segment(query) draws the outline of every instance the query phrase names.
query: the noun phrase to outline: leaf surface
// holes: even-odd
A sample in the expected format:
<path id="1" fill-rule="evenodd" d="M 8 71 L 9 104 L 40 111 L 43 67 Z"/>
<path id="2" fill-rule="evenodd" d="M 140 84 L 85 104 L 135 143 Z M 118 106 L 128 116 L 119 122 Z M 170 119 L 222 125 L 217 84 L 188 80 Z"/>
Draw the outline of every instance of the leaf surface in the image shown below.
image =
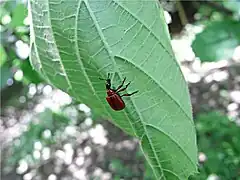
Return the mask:
<path id="1" fill-rule="evenodd" d="M 211 62 L 218 61 L 224 59 L 228 59 L 232 57 L 234 52 L 234 50 L 239 44 L 240 46 L 240 23 L 236 21 L 230 20 L 222 20 L 224 21 L 220 21 L 212 22 L 208 25 L 206 27 L 202 32 L 196 35 L 196 39 L 193 41 L 192 46 L 193 50 L 196 54 L 201 60 L 203 62 Z"/>
<path id="2" fill-rule="evenodd" d="M 36 69 L 42 72 L 51 83 L 92 108 L 95 114 L 111 119 L 114 123 L 128 133 L 137 137 L 141 140 L 142 149 L 153 170 L 156 179 L 186 179 L 191 174 L 196 173 L 197 153 L 196 140 L 189 95 L 186 82 L 176 61 L 171 48 L 169 37 L 162 10 L 155 1 L 102 1 L 80 0 L 62 1 L 54 0 L 44 1 L 31 1 L 31 13 L 33 21 L 31 32 L 34 39 L 32 49 L 33 49 L 32 64 L 39 64 Z M 106 78 L 108 71 L 112 74 L 112 83 L 116 88 L 125 77 L 132 82 L 127 91 L 129 93 L 139 90 L 134 96 L 124 98 L 127 107 L 122 111 L 117 112 L 112 110 L 105 100 L 106 94 L 104 81 L 100 81 L 99 77 Z"/>

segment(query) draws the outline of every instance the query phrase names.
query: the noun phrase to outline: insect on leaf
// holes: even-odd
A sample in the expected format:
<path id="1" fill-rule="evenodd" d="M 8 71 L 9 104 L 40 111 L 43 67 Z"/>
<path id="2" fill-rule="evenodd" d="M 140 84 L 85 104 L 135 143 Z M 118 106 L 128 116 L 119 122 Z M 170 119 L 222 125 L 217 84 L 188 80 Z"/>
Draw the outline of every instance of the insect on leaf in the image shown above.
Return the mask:
<path id="1" fill-rule="evenodd" d="M 166 25 L 160 4 L 156 1 L 126 1 L 108 0 L 104 1 L 82 0 L 61 1 L 57 0 L 31 0 L 30 5 L 33 24 L 31 30 L 34 46 L 34 53 L 32 61 L 38 64 L 39 70 L 53 85 L 68 93 L 79 101 L 91 107 L 95 115 L 102 116 L 112 120 L 115 124 L 126 132 L 138 138 L 145 156 L 153 170 L 156 179 L 178 179 L 185 180 L 197 171 L 197 153 L 195 129 L 192 118 L 192 113 L 187 85 L 173 54 Z M 131 97 L 123 97 L 127 108 L 118 112 L 112 110 L 106 101 L 106 93 L 104 81 L 99 80 L 99 76 L 106 79 L 108 71 L 112 74 L 111 78 L 114 86 L 118 86 L 125 77 L 132 82 L 126 92 L 130 93 L 136 90 L 140 91 Z"/>

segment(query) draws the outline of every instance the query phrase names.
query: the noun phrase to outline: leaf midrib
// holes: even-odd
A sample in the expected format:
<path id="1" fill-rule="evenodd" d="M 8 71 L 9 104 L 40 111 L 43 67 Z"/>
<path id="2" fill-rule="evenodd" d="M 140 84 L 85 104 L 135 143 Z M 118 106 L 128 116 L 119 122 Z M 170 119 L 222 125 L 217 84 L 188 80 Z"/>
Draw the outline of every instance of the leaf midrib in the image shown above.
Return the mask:
<path id="1" fill-rule="evenodd" d="M 78 15 L 80 8 L 80 4 L 84 1 L 91 17 L 95 24 L 97 30 L 100 36 L 111 59 L 116 66 L 116 62 L 113 55 L 112 56 L 112 52 L 105 39 L 103 34 L 97 21 L 94 14 L 93 14 L 89 5 L 87 1 L 86 3 L 86 0 L 80 0 L 78 5 L 77 12 Z M 150 144 L 151 147 L 155 157 L 159 165 L 159 167 L 162 173 L 163 173 L 163 167 L 162 169 L 161 164 L 158 160 L 155 150 L 154 146 L 152 144 L 151 140 L 148 135 L 147 133 L 145 121 L 144 123 L 143 118 L 141 115 L 141 114 L 136 107 L 137 107 L 132 98 L 130 98 L 132 102 L 135 107 L 137 113 L 143 125 L 146 135 L 149 140 Z M 166 90 L 164 89 L 155 81 L 166 93 L 180 108 L 188 118 L 192 122 L 190 117 L 187 114 L 181 107 L 177 101 L 169 94 L 168 94 Z M 93 88 L 92 90 L 94 91 L 94 87 L 92 87 L 92 85 L 90 81 L 91 80 L 87 78 L 86 71 L 85 71 L 83 66 L 81 66 L 83 69 L 84 74 L 88 81 L 90 87 Z M 153 34 L 159 41 L 159 42 L 170 56 L 172 56 L 172 54 L 168 52 L 157 37 L 151 30 L 147 28 Z M 128 123 L 132 126 L 131 122 L 125 110 L 124 113 L 130 123 Z M 132 15 L 133 15 L 131 12 L 126 9 L 123 8 L 126 8 L 121 6 L 123 9 Z M 53 36 L 54 41 L 54 45 L 56 45 L 55 40 L 55 39 Z M 132 128 L 135 134 L 136 133 L 134 128 L 132 127 Z M 78 16 L 76 15 L 77 16 L 75 24 L 76 23 L 77 25 L 77 20 Z M 140 21 L 139 22 L 146 26 L 147 27 L 147 26 Z M 123 79 L 120 74 L 119 75 L 121 79 Z M 75 34 L 75 37 L 77 37 L 77 34 Z M 64 66 L 63 68 L 63 69 L 65 73 Z M 48 9 L 49 9 L 49 5 L 48 5 Z M 51 24 L 51 20 L 50 20 L 50 24 Z M 81 61 L 80 57 L 79 60 L 80 61 Z M 113 1 L 116 3 L 118 2 Z M 151 78 L 153 79 L 152 76 Z M 108 112 L 107 109 L 106 111 Z M 175 142 L 174 139 L 173 141 Z M 49 4 L 49 0 L 48 1 Z M 50 17 L 50 13 L 49 15 Z M 49 16 L 49 20 L 50 18 Z M 128 62 L 130 62 L 129 60 Z M 61 61 L 60 63 L 62 63 Z M 145 71 L 144 73 L 146 73 Z M 182 149 L 181 147 L 180 149 Z M 76 27 L 77 29 L 77 26 Z M 60 55 L 59 56 L 60 58 Z"/>
<path id="2" fill-rule="evenodd" d="M 83 0 L 80 0 L 78 3 L 77 11 L 76 15 L 75 24 L 75 32 L 74 32 L 76 53 L 78 58 L 78 63 L 79 63 L 84 75 L 87 80 L 87 81 L 93 92 L 96 92 L 93 86 L 92 85 L 90 80 L 87 75 L 82 62 L 81 59 L 78 49 L 77 36 L 78 16 L 80 9 L 81 3 L 84 2 L 85 2 L 86 7 L 88 7 L 87 3 Z M 127 115 L 125 111 L 124 113 L 130 124 L 135 135 L 136 137 L 136 133 L 135 130 L 132 125 L 130 120 Z M 105 111 L 112 120 L 113 118 L 109 112 L 104 105 L 102 105 L 105 110 Z M 48 6 L 48 12 L 49 10 L 48 16 L 50 23 L 50 27 L 52 27 L 51 23 L 50 12 L 49 5 Z M 53 33 L 53 35 L 54 45 L 57 46 L 56 43 L 55 38 Z M 100 103 L 101 101 L 98 95 L 96 93 L 96 95 L 98 99 Z M 74 94 L 75 94 L 73 88 L 70 89 L 72 89 Z M 91 15 L 91 11 L 89 11 L 90 16 Z M 59 55 L 60 58 L 60 62 L 61 60 L 61 56 Z M 62 64 L 62 66 L 64 70 L 64 66 Z M 49 4 L 49 0 L 46 1 L 48 1 L 48 5 Z M 69 82 L 71 84 L 69 80 L 66 82 Z M 78 95 L 77 97 L 80 99 Z M 110 49 L 105 48 L 108 50 Z M 51 29 L 52 31 L 52 28 Z M 59 51 L 58 53 L 59 54 Z M 65 70 L 64 71 L 65 73 Z"/>
<path id="3" fill-rule="evenodd" d="M 162 89 L 169 98 L 173 100 L 173 101 L 183 113 L 187 118 L 190 122 L 192 124 L 194 123 L 191 121 L 191 117 L 187 114 L 178 102 L 162 85 L 158 83 L 156 79 L 149 75 L 142 69 L 135 64 L 130 61 L 127 61 L 133 64 L 134 66 L 138 68 L 148 76 L 152 79 L 153 79 L 156 84 Z M 145 133 L 151 145 L 152 150 L 154 153 L 155 157 L 157 157 L 156 153 L 152 144 L 151 140 L 148 135 L 147 133 L 146 126 L 145 121 L 144 123 L 142 116 L 139 114 L 141 114 L 136 107 L 137 107 L 131 97 L 130 98 L 131 100 L 134 105 L 138 115 L 143 125 Z M 141 21 L 133 14 L 128 10 L 127 11 L 129 13 L 142 24 L 146 27 L 149 32 L 155 37 L 164 49 L 166 53 L 168 53 L 173 59 L 173 56 L 164 46 L 155 34 Z M 173 138 L 168 136 L 183 152 L 193 165 L 195 165 L 194 164 L 191 159 L 186 153 L 181 146 L 181 145 L 176 142 Z M 116 62 L 112 56 L 110 52 L 111 52 L 110 48 L 108 49 L 107 47 L 107 51 L 108 51 L 111 58 L 113 61 L 115 65 L 116 63 Z M 107 44 L 102 34 L 102 40 L 104 43 L 106 48 Z M 158 158 L 156 158 L 157 161 L 162 172 L 161 164 L 158 160 Z M 126 12 L 126 8 L 122 6 L 118 3 L 113 0 L 116 3 L 120 6 L 121 6 Z M 90 7 L 88 7 L 90 15 L 91 14 L 93 15 L 91 16 L 95 16 L 91 13 L 91 11 Z M 97 27 L 98 32 L 101 34 L 103 33 Z M 96 26 L 99 26 L 97 22 L 98 21 L 94 21 Z M 124 58 L 118 55 L 120 58 L 128 60 L 126 59 L 128 58 Z M 167 135 L 163 130 L 162 132 Z M 152 127 L 156 128 L 155 126 Z M 119 75 L 120 77 L 120 74 Z"/>
<path id="4" fill-rule="evenodd" d="M 91 9 L 88 3 L 89 2 L 85 2 L 88 0 L 84 0 L 85 3 L 91 17 L 95 24 L 97 30 L 101 38 L 108 53 L 112 61 L 115 65 L 116 68 L 116 62 L 113 55 L 112 56 L 112 52 L 109 47 L 107 42 L 106 41 L 102 32 L 100 29 L 100 27 L 96 19 L 94 14 L 93 14 Z M 158 159 L 158 156 L 157 156 L 151 141 L 151 139 L 150 139 L 146 129 L 145 124 L 142 117 L 139 112 L 138 112 L 136 107 L 137 107 L 135 103 L 134 102 L 130 96 L 130 98 L 133 104 L 134 105 L 138 115 L 141 121 L 144 128 L 145 133 L 148 139 L 149 139 L 150 145 L 154 154 L 156 160 L 159 166 L 161 174 L 162 173 L 163 175 L 163 173 L 162 169 L 161 164 Z M 121 73 L 118 73 L 120 78 L 123 80 L 123 77 L 119 74 Z M 154 172 L 156 177 L 157 177 L 156 173 Z M 132 130 L 135 132 L 135 129 Z M 125 111 L 124 109 L 124 113 L 126 113 Z M 154 171 L 155 171 L 154 167 L 153 170 Z M 164 175 L 164 179 L 166 179 L 165 177 Z M 128 117 L 127 114 L 126 117 Z M 131 122 L 130 123 L 131 125 Z"/>
<path id="5" fill-rule="evenodd" d="M 84 0 L 82 1 L 85 3 L 86 7 L 89 11 L 89 13 L 92 19 L 95 24 L 97 30 L 101 39 L 103 42 L 104 46 L 106 49 L 111 59 L 115 65 L 116 68 L 116 62 L 115 62 L 111 51 L 108 45 L 107 44 L 107 43 L 101 30 L 100 31 L 100 26 L 98 24 L 94 14 L 92 14 L 91 9 L 88 3 L 89 2 L 87 2 Z M 125 116 L 127 117 L 125 118 L 129 121 L 129 125 L 130 124 L 135 136 L 137 137 L 137 134 L 134 127 L 133 126 L 130 119 L 129 118 L 126 112 L 124 111 L 126 110 L 123 111 Z M 122 76 L 121 79 L 123 79 Z"/>

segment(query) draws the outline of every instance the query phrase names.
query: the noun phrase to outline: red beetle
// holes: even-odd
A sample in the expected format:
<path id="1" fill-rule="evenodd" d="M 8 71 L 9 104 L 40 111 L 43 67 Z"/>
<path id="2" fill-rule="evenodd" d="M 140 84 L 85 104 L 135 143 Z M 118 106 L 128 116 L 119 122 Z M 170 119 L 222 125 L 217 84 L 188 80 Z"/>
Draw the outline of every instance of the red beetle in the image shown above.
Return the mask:
<path id="1" fill-rule="evenodd" d="M 126 94 L 120 95 L 119 92 L 121 92 L 127 89 L 131 82 L 130 82 L 123 87 L 124 83 L 125 83 L 126 77 L 124 79 L 121 84 L 122 85 L 119 85 L 117 89 L 112 89 L 111 86 L 110 73 L 108 73 L 108 75 L 107 79 L 103 79 L 101 78 L 99 79 L 104 80 L 106 81 L 106 85 L 107 95 L 106 99 L 109 104 L 113 110 L 119 111 L 125 108 L 125 104 L 122 98 L 124 96 L 130 96 L 138 92 L 139 91 L 136 91 L 130 94 Z"/>

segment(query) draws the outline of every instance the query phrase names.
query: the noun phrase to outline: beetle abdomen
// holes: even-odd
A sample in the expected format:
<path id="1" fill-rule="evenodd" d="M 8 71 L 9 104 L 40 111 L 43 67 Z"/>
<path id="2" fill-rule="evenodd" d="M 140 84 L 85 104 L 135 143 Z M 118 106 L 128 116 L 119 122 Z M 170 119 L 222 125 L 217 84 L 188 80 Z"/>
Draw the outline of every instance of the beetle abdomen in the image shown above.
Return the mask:
<path id="1" fill-rule="evenodd" d="M 106 99 L 107 101 L 111 107 L 113 109 L 117 111 L 121 110 L 125 108 L 125 104 L 121 97 L 117 94 L 113 94 L 115 95 L 107 96 Z"/>

